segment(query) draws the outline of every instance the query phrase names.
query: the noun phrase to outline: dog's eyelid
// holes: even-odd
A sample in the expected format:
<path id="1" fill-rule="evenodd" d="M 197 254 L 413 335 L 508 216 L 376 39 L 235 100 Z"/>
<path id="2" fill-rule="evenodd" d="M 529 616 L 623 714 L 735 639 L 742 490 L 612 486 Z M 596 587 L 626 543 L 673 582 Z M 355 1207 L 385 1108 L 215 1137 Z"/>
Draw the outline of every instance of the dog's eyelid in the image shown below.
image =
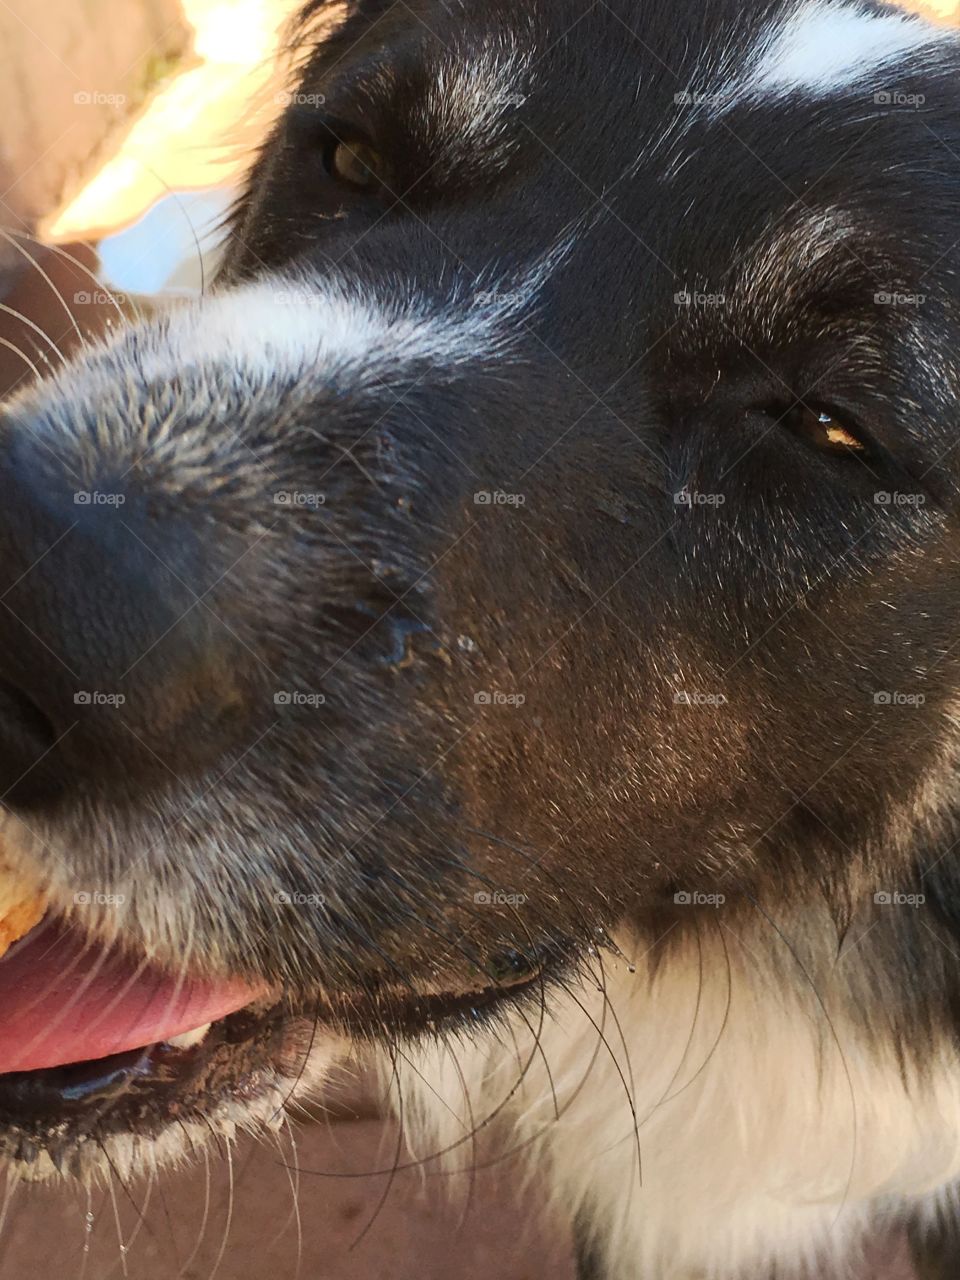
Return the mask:
<path id="1" fill-rule="evenodd" d="M 311 144 L 318 149 L 325 150 L 332 145 L 361 146 L 376 148 L 376 143 L 369 130 L 355 121 L 330 115 L 321 108 L 295 103 L 287 111 L 285 117 L 288 129 L 296 135 L 298 141 Z"/>

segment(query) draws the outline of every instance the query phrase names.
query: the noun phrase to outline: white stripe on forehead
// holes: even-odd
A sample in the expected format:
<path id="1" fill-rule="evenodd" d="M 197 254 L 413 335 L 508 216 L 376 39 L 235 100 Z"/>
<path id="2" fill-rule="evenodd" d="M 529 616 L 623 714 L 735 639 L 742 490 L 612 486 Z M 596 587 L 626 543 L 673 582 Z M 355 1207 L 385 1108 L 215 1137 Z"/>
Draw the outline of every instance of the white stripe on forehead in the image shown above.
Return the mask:
<path id="1" fill-rule="evenodd" d="M 308 373 L 345 375 L 356 386 L 376 382 L 409 364 L 425 362 L 448 367 L 505 353 L 523 330 L 537 304 L 540 292 L 575 247 L 576 237 L 570 233 L 520 269 L 494 264 L 474 279 L 465 276 L 443 303 L 432 302 L 398 281 L 339 280 L 333 277 L 271 277 L 174 309 L 161 324 L 146 325 L 137 344 L 139 374 L 146 379 L 164 379 L 183 369 L 231 367 L 267 381 Z M 91 363 L 80 362 L 68 375 L 73 384 L 86 372 L 94 381 L 115 376 L 93 351 Z M 123 353 L 130 332 L 122 330 L 107 347 Z"/>
<path id="2" fill-rule="evenodd" d="M 839 4 L 824 0 L 805 0 L 785 18 L 777 18 L 762 36 L 745 70 L 738 77 L 730 101 L 724 95 L 723 109 L 745 99 L 780 97 L 795 92 L 817 95 L 836 93 L 887 72 L 919 52 L 932 49 L 951 36 L 942 29 L 894 9 L 876 13 L 855 3 Z M 915 70 L 913 58 L 904 69 Z M 889 86 L 877 83 L 878 91 Z"/>

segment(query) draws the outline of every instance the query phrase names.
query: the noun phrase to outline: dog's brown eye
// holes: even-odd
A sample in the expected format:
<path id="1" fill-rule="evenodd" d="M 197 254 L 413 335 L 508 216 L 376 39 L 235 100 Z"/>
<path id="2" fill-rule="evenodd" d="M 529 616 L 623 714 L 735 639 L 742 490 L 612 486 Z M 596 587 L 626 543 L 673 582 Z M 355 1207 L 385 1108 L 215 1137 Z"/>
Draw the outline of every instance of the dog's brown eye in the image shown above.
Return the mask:
<path id="1" fill-rule="evenodd" d="M 332 147 L 328 159 L 328 167 L 331 175 L 340 181 L 358 189 L 366 190 L 376 187 L 381 181 L 382 160 L 379 154 L 373 147 L 361 142 L 339 142 Z"/>
<path id="2" fill-rule="evenodd" d="M 800 404 L 790 409 L 781 419 L 783 424 L 813 447 L 841 455 L 866 453 L 866 445 L 844 421 L 830 410 L 818 405 L 806 405 Z"/>

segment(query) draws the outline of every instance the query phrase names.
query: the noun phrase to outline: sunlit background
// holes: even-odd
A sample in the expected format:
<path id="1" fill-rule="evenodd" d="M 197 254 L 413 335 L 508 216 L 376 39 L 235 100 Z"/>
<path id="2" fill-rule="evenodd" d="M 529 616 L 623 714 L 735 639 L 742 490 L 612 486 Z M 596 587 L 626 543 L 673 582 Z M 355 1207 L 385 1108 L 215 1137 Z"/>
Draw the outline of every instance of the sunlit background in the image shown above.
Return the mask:
<path id="1" fill-rule="evenodd" d="M 276 64 L 283 28 L 297 7 L 296 0 L 180 0 L 185 17 L 194 30 L 194 64 L 173 75 L 133 125 L 117 152 L 65 209 L 56 213 L 43 230 L 52 240 L 89 239 L 134 220 L 169 189 L 192 190 L 234 182 L 244 163 L 247 145 L 259 135 L 272 105 L 271 86 L 283 87 Z"/>

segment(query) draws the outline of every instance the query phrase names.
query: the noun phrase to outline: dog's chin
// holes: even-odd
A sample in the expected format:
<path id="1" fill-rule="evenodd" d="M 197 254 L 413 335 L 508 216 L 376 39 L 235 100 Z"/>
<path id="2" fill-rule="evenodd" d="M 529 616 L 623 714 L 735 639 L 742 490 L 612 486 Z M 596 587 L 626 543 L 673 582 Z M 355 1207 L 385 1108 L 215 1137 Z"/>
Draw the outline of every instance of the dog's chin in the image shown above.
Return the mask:
<path id="1" fill-rule="evenodd" d="M 0 1168 L 23 1180 L 86 1179 L 110 1172 L 134 1177 L 198 1153 L 212 1140 L 229 1141 L 239 1132 L 279 1128 L 288 1105 L 317 1099 L 334 1063 L 358 1047 L 388 1046 L 398 1040 L 442 1036 L 478 1026 L 512 1001 L 542 997 L 544 972 L 521 969 L 484 984 L 443 982 L 410 986 L 371 982 L 346 993 L 317 989 L 307 993 L 263 988 L 247 1003 L 200 1026 L 130 1045 L 140 1026 L 157 1030 L 155 993 L 161 990 L 167 1024 L 176 1008 L 202 1008 L 185 975 L 154 970 L 142 1015 L 117 1026 L 116 1010 L 130 1011 L 122 974 L 140 971 L 135 959 L 114 947 L 97 956 L 98 943 L 77 936 L 74 926 L 46 920 L 0 963 L 0 1037 L 12 1027 L 21 1049 L 0 1048 Z M 78 956 L 85 960 L 74 982 L 36 983 L 27 964 L 39 953 L 43 965 L 55 953 L 58 971 L 69 970 Z M 118 1052 L 70 1057 L 81 1045 L 122 1045 Z M 22 1029 L 38 1024 L 44 1029 L 30 1040 Z M 87 974 L 99 969 L 102 976 L 86 985 Z M 104 1005 L 104 992 L 113 988 L 115 993 Z M 217 988 L 235 993 L 238 985 Z"/>

